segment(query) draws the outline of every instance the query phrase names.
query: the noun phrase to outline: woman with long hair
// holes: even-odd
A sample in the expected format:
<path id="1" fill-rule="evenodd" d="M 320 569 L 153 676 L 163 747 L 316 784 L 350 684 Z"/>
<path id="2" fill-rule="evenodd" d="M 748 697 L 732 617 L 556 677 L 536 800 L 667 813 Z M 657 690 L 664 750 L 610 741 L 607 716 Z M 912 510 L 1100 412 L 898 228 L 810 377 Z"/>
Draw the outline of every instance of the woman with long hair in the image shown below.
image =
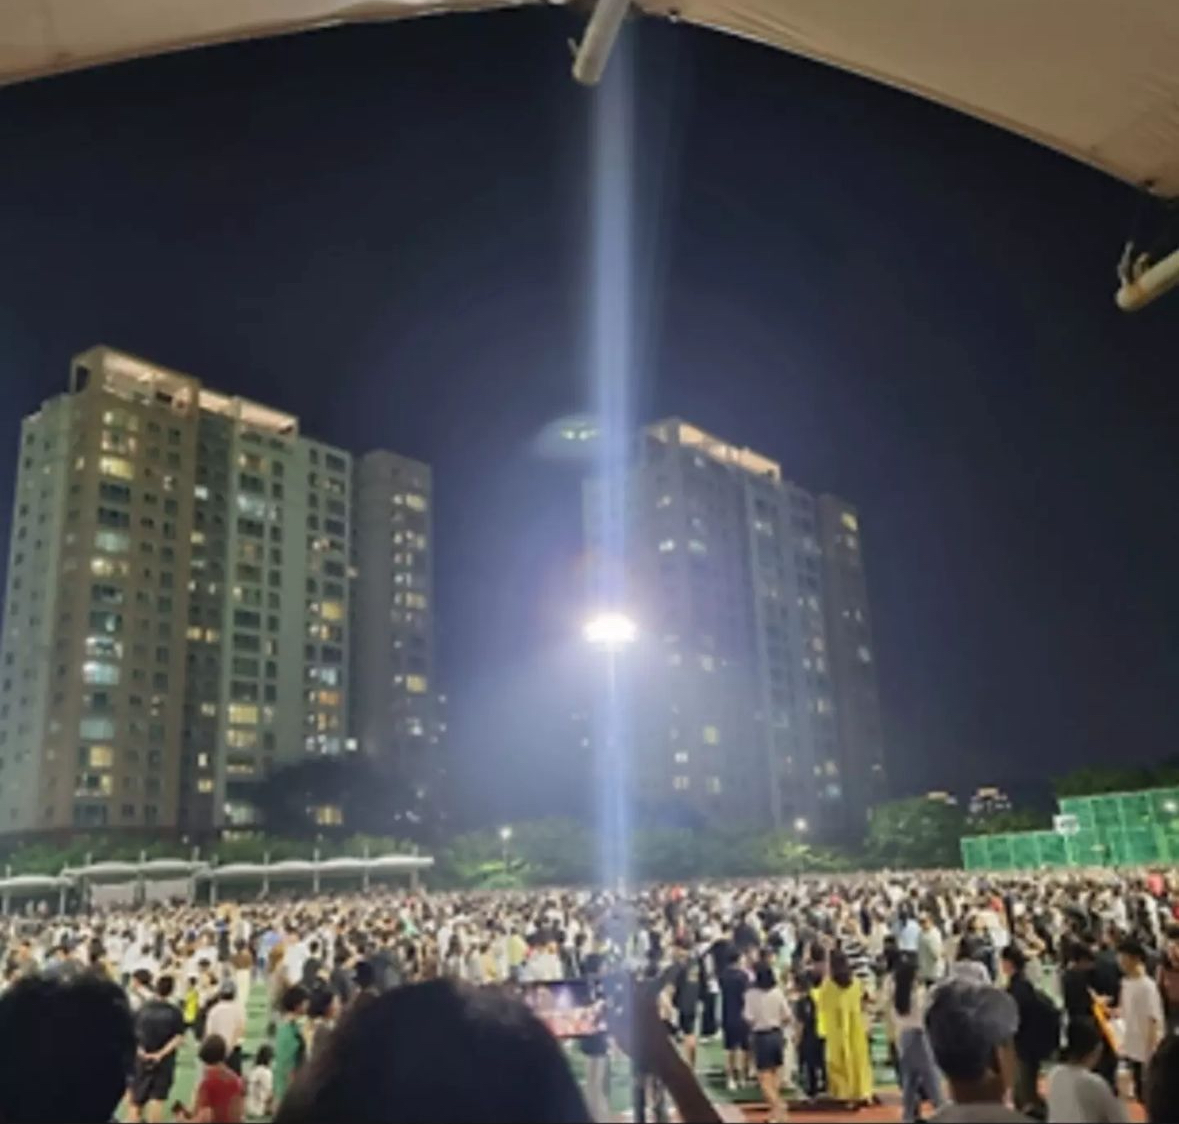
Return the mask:
<path id="1" fill-rule="evenodd" d="M 873 1079 L 869 1052 L 868 1033 L 863 1014 L 864 995 L 860 982 L 854 977 L 847 957 L 839 950 L 831 955 L 829 974 L 818 989 L 817 1002 L 825 1036 L 828 1092 L 832 1098 L 852 1104 L 867 1104 L 873 1098 Z"/>
<path id="2" fill-rule="evenodd" d="M 925 988 L 917 979 L 917 964 L 912 958 L 905 956 L 898 961 L 894 973 L 885 983 L 887 1019 L 894 1033 L 902 1090 L 903 1121 L 910 1122 L 918 1120 L 922 1098 L 929 1100 L 937 1110 L 944 1104 L 940 1081 L 925 1032 L 923 1019 L 925 995 Z"/>
<path id="3" fill-rule="evenodd" d="M 781 1095 L 781 1076 L 785 1055 L 784 1029 L 791 1021 L 790 1007 L 778 984 L 772 966 L 763 962 L 756 967 L 754 985 L 745 993 L 744 1018 L 750 1027 L 752 1047 L 759 1083 L 769 1108 L 768 1120 L 772 1123 L 784 1120 L 784 1107 Z"/>

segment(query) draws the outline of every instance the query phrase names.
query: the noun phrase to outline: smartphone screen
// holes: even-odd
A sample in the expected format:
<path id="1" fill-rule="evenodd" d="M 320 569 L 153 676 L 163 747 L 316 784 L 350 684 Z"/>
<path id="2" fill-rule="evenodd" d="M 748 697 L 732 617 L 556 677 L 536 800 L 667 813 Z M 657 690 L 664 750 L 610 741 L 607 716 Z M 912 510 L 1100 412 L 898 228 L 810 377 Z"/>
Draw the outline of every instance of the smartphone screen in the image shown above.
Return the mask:
<path id="1" fill-rule="evenodd" d="M 520 985 L 520 994 L 524 1001 L 556 1038 L 562 1039 L 586 1037 L 607 1032 L 605 1001 L 587 979 L 549 982 L 528 982 Z"/>

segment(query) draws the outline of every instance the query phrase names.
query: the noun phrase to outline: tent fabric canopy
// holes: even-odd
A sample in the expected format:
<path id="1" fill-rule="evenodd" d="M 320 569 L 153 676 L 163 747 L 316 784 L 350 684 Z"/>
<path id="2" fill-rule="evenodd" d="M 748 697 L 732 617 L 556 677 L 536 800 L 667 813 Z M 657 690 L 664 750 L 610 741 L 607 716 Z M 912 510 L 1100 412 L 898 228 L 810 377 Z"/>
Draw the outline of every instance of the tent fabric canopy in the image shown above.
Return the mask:
<path id="1" fill-rule="evenodd" d="M 1175 0 L 639 0 L 640 9 L 757 41 L 892 85 L 999 125 L 1164 197 L 1179 196 L 1179 4 Z M 503 6 L 493 0 L 5 0 L 0 5 L 0 82 L 10 82 L 126 58 L 228 40 L 279 34 L 331 25 Z"/>

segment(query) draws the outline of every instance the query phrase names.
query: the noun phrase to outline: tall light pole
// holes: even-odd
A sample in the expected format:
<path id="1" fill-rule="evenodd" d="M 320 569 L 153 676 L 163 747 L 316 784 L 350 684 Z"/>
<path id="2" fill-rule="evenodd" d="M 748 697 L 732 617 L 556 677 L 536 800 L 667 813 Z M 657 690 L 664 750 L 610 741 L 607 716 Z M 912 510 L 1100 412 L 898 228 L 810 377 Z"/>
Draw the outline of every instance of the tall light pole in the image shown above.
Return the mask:
<path id="1" fill-rule="evenodd" d="M 505 875 L 508 870 L 509 846 L 513 833 L 512 826 L 504 825 L 499 830 L 499 836 L 501 841 L 502 851 L 502 862 Z"/>
<path id="2" fill-rule="evenodd" d="M 638 630 L 634 620 L 622 612 L 613 610 L 601 612 L 588 619 L 583 628 L 583 637 L 593 649 L 605 656 L 607 680 L 599 715 L 600 745 L 596 766 L 599 801 L 601 813 L 599 826 L 603 881 L 621 891 L 625 887 L 626 855 L 629 842 L 627 807 L 630 800 L 630 771 L 623 736 L 626 726 L 618 679 L 618 659 L 637 640 Z"/>

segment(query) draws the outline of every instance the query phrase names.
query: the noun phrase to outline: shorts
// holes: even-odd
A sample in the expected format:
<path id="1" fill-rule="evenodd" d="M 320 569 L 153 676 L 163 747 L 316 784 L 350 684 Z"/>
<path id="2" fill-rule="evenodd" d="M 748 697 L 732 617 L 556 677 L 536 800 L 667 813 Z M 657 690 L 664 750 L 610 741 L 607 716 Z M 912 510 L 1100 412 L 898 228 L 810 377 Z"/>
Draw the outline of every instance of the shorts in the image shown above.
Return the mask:
<path id="1" fill-rule="evenodd" d="M 139 1107 L 151 1101 L 166 1101 L 171 1091 L 175 1076 L 176 1062 L 175 1053 L 160 1061 L 152 1062 L 136 1061 L 135 1072 L 130 1091 L 132 1103 Z"/>
<path id="2" fill-rule="evenodd" d="M 752 1036 L 752 1040 L 755 1066 L 758 1072 L 762 1072 L 780 1069 L 784 1063 L 784 1041 L 783 1032 L 779 1029 L 763 1031 L 755 1031 Z"/>
<path id="3" fill-rule="evenodd" d="M 747 1050 L 749 1046 L 749 1028 L 745 1021 L 731 1023 L 725 1023 L 722 1029 L 723 1044 L 725 1051 Z"/>
<path id="4" fill-rule="evenodd" d="M 698 1021 L 698 1010 L 695 1008 L 689 1011 L 680 1010 L 678 1014 L 678 1021 L 680 1033 L 685 1036 L 695 1036 L 697 1033 Z"/>

